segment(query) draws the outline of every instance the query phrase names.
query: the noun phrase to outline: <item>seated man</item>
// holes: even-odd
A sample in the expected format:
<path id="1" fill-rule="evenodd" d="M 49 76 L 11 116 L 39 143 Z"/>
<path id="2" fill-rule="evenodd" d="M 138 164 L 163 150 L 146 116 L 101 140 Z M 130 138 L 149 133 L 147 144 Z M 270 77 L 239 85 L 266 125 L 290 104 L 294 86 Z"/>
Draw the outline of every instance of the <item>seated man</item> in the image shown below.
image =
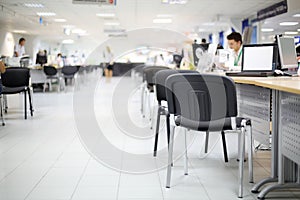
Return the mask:
<path id="1" fill-rule="evenodd" d="M 227 36 L 228 44 L 229 48 L 233 50 L 233 55 L 234 61 L 233 66 L 228 66 L 230 70 L 239 71 L 241 70 L 242 56 L 243 52 L 242 51 L 242 37 L 240 33 L 236 32 L 233 32 Z"/>

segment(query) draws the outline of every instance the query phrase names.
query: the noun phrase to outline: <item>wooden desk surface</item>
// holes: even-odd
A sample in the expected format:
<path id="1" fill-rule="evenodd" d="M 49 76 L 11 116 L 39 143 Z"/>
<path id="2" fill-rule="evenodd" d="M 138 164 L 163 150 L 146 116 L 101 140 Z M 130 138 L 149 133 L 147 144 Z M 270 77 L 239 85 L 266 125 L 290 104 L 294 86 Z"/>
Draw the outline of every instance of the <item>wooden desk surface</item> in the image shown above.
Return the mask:
<path id="1" fill-rule="evenodd" d="M 267 88 L 288 92 L 300 95 L 300 77 L 231 77 L 234 81 L 236 83 L 247 84 L 254 85 Z"/>

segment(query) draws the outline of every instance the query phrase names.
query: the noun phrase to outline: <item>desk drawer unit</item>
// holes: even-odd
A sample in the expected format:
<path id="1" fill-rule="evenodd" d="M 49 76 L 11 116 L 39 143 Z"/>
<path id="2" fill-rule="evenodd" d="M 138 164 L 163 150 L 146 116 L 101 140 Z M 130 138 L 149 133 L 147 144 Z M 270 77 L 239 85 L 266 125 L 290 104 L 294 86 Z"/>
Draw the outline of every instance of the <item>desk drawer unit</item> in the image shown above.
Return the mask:
<path id="1" fill-rule="evenodd" d="M 269 146 L 270 142 L 270 128 L 271 106 L 271 91 L 272 90 L 256 86 L 249 85 L 243 84 L 237 84 L 237 92 L 238 106 L 239 116 L 244 117 L 249 117 L 252 121 L 252 130 L 254 139 L 262 144 Z"/>

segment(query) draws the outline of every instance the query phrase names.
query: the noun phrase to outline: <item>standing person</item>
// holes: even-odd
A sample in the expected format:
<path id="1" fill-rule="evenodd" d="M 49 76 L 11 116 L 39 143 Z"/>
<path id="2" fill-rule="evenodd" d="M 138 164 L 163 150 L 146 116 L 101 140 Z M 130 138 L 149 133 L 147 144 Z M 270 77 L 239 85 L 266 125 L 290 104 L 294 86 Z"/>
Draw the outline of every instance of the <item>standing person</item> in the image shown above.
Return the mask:
<path id="1" fill-rule="evenodd" d="M 0 62 L 0 74 L 5 72 L 5 66 L 3 62 L 1 60 Z M 0 77 L 0 96 L 2 92 L 2 86 L 1 75 Z"/>
<path id="2" fill-rule="evenodd" d="M 233 57 L 234 55 L 234 65 L 233 69 L 237 70 L 241 70 L 242 56 L 243 52 L 242 51 L 242 37 L 240 33 L 236 32 L 233 32 L 227 36 L 228 44 L 228 45 L 231 50 L 232 48 L 234 52 Z"/>
<path id="3" fill-rule="evenodd" d="M 25 42 L 26 42 L 25 38 L 21 38 L 20 37 L 19 42 L 16 46 L 15 44 L 14 53 L 14 57 L 20 57 L 24 55 L 25 55 Z"/>
<path id="4" fill-rule="evenodd" d="M 201 43 L 202 44 L 206 44 L 207 42 L 205 38 L 202 38 Z"/>
<path id="5" fill-rule="evenodd" d="M 113 75 L 113 64 L 114 66 L 113 54 L 109 46 L 107 46 L 106 49 L 106 60 L 108 63 L 108 64 L 105 70 L 105 75 L 107 78 L 111 78 Z"/>

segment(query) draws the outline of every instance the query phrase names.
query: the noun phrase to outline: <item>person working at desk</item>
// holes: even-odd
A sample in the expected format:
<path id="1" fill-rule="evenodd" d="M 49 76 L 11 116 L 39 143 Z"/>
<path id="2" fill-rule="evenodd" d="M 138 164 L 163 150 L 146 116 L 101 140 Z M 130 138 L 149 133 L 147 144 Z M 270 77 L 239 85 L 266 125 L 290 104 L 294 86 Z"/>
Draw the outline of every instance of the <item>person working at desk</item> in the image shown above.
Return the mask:
<path id="1" fill-rule="evenodd" d="M 229 48 L 233 50 L 234 51 L 233 58 L 234 56 L 234 61 L 233 65 L 232 70 L 236 71 L 240 71 L 241 70 L 242 56 L 243 52 L 242 51 L 242 37 L 240 33 L 236 32 L 233 32 L 227 36 L 228 44 Z"/>
<path id="2" fill-rule="evenodd" d="M 14 51 L 14 57 L 20 57 L 24 55 L 25 55 L 25 42 L 26 42 L 25 38 L 20 38 L 19 41 L 19 43 L 15 46 Z"/>

